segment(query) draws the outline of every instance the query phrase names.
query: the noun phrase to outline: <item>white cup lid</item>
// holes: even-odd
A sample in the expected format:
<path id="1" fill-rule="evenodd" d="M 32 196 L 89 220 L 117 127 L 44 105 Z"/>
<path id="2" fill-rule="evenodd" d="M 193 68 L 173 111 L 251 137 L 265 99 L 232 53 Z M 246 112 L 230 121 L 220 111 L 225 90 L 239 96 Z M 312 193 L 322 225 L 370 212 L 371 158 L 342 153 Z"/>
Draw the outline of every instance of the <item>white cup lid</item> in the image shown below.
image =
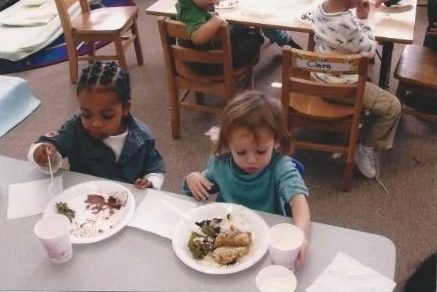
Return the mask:
<path id="1" fill-rule="evenodd" d="M 283 266 L 277 265 L 271 265 L 262 269 L 257 275 L 255 280 L 259 291 L 264 292 L 291 292 L 295 291 L 297 285 L 297 281 L 294 273 L 290 270 Z"/>

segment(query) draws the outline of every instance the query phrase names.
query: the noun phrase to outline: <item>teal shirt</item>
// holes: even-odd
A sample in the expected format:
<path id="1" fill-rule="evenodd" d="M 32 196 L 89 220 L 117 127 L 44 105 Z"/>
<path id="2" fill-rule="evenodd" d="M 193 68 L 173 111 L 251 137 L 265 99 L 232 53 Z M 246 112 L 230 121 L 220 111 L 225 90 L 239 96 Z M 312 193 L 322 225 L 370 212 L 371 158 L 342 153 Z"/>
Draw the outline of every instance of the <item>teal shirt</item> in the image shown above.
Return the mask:
<path id="1" fill-rule="evenodd" d="M 281 155 L 274 153 L 268 166 L 260 172 L 255 174 L 248 174 L 241 170 L 234 162 L 230 154 L 223 158 L 216 156 L 211 157 L 208 162 L 207 167 L 202 173 L 207 179 L 216 184 L 220 190 L 218 196 L 217 201 L 241 204 L 252 209 L 256 210 L 285 215 L 284 204 L 289 202 L 295 195 L 300 194 L 308 196 L 308 190 L 295 164 L 290 157 Z M 183 190 L 187 195 L 191 195 L 184 179 L 183 186 Z"/>

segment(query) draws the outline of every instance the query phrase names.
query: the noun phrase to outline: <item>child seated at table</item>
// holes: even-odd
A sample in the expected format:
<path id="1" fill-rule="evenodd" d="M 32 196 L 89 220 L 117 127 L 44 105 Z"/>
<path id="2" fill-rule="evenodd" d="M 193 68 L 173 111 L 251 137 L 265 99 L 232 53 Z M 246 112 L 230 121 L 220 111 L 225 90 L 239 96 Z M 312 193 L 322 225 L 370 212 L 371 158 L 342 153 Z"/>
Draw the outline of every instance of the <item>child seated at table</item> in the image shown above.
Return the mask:
<path id="1" fill-rule="evenodd" d="M 177 15 L 176 19 L 186 24 L 188 31 L 191 36 L 191 43 L 181 43 L 182 46 L 197 48 L 203 50 L 209 50 L 220 47 L 220 44 L 211 40 L 221 24 L 227 22 L 214 11 L 215 4 L 219 1 L 215 0 L 179 0 L 176 4 Z M 264 39 L 259 30 L 243 26 L 234 25 L 230 25 L 230 35 L 232 47 L 233 67 L 239 67 L 251 63 L 255 60 L 259 53 L 260 47 L 263 43 Z M 221 73 L 223 69 L 222 65 L 194 63 L 190 65 L 193 70 L 208 74 L 216 74 Z"/>
<path id="2" fill-rule="evenodd" d="M 31 145 L 28 154 L 28 160 L 35 163 L 44 173 L 50 173 L 50 167 L 54 173 L 60 168 L 63 157 L 67 157 L 70 166 L 70 170 L 83 173 L 134 184 L 135 187 L 140 189 L 151 188 L 160 189 L 164 179 L 165 169 L 164 160 L 155 146 L 155 139 L 149 127 L 130 114 L 131 102 L 131 91 L 128 73 L 121 68 L 114 62 L 107 63 L 95 62 L 83 70 L 77 86 L 77 98 L 80 108 L 80 114 L 73 117 L 64 123 L 62 127 L 57 131 L 50 132 L 40 137 L 35 144 Z"/>
<path id="3" fill-rule="evenodd" d="M 289 155 L 291 151 L 291 139 L 283 119 L 282 108 L 278 100 L 268 97 L 261 93 L 248 91 L 232 99 L 222 112 L 219 136 L 214 148 L 214 155 L 209 159 L 206 169 L 201 172 L 193 172 L 187 175 L 183 182 L 183 192 L 201 201 L 207 200 L 212 188 L 218 189 L 217 201 L 241 204 L 252 209 L 285 215 L 284 204 L 288 208 L 293 219 L 293 223 L 304 231 L 305 241 L 300 251 L 296 264 L 301 265 L 305 258 L 309 233 L 310 213 L 306 197 L 310 194 L 295 164 Z"/>
<path id="4" fill-rule="evenodd" d="M 351 53 L 360 53 L 365 56 L 371 58 L 376 50 L 376 42 L 372 27 L 366 23 L 370 7 L 368 1 L 358 0 L 345 1 L 341 0 L 326 0 L 315 9 L 313 17 L 314 23 L 313 27 L 314 31 L 315 51 L 346 54 Z M 360 140 L 355 153 L 355 162 L 362 174 L 368 178 L 375 178 L 377 174 L 377 160 L 375 152 L 375 148 L 390 149 L 393 145 L 393 141 L 401 114 L 401 104 L 395 95 L 367 81 L 363 98 L 363 107 L 371 114 L 364 120 Z M 311 76 L 317 80 L 325 82 L 348 83 L 357 81 L 357 75 L 337 75 L 317 73 Z M 351 8 L 356 8 L 356 16 L 352 13 Z M 380 5 L 383 1 L 377 0 L 375 5 Z"/>

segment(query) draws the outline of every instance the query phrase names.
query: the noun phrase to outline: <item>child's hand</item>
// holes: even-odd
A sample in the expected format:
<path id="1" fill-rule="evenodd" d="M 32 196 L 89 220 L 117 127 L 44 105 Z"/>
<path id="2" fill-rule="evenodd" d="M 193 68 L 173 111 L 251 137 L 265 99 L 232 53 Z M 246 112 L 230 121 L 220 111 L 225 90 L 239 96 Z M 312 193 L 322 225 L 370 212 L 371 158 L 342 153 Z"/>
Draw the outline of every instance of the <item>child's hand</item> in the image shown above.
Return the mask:
<path id="1" fill-rule="evenodd" d="M 50 162 L 53 164 L 56 160 L 56 156 L 57 150 L 55 146 L 49 143 L 42 143 L 42 144 L 38 146 L 35 150 L 33 154 L 34 161 L 39 165 L 43 167 L 47 167 L 48 165 L 48 158 L 50 158 Z"/>
<path id="2" fill-rule="evenodd" d="M 153 188 L 153 183 L 147 179 L 145 178 L 139 178 L 135 180 L 134 185 L 135 188 L 140 189 Z"/>
<path id="3" fill-rule="evenodd" d="M 362 19 L 367 19 L 370 10 L 370 6 L 368 1 L 362 1 L 364 2 L 359 2 L 356 7 L 356 14 L 357 18 Z"/>
<path id="4" fill-rule="evenodd" d="M 302 266 L 306 259 L 308 248 L 308 241 L 306 235 L 304 238 L 304 241 L 301 247 L 297 258 L 295 262 L 295 268 L 297 269 L 301 267 Z"/>
<path id="5" fill-rule="evenodd" d="M 209 198 L 209 194 L 208 190 L 210 190 L 213 185 L 213 183 L 206 179 L 201 173 L 197 172 L 191 172 L 186 178 L 186 183 L 194 198 L 198 200 L 206 200 Z"/>

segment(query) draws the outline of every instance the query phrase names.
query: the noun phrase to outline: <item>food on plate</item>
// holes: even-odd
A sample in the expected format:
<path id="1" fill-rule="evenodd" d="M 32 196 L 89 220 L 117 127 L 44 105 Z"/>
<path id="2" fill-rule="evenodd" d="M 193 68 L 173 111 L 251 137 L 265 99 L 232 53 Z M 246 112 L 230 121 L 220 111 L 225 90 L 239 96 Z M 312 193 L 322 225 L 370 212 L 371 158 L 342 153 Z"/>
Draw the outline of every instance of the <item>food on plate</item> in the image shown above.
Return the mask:
<path id="1" fill-rule="evenodd" d="M 113 209 L 115 209 L 119 210 L 125 203 L 126 205 L 126 201 L 119 197 L 109 196 L 107 200 L 106 200 L 104 196 L 99 194 L 89 194 L 88 196 L 87 194 L 87 198 L 85 201 L 87 204 L 86 208 L 91 210 L 93 212 L 92 213 L 96 214 L 104 210 L 109 208 L 110 212 L 113 213 Z"/>
<path id="2" fill-rule="evenodd" d="M 112 229 L 114 224 L 117 224 L 118 220 L 120 220 L 120 214 L 119 210 L 127 204 L 128 198 L 127 192 L 123 191 L 119 192 L 115 192 L 108 194 L 100 194 L 92 193 L 86 195 L 86 198 L 83 202 L 85 205 L 84 209 L 86 210 L 83 217 L 72 221 L 72 225 L 71 234 L 78 237 L 83 238 L 93 237 L 99 235 L 107 230 Z"/>
<path id="3" fill-rule="evenodd" d="M 252 241 L 251 234 L 250 232 L 243 232 L 237 228 L 233 225 L 231 225 L 229 229 L 219 233 L 216 237 L 214 244 L 215 248 L 217 248 L 225 246 L 237 247 L 242 246 L 248 246 L 250 245 Z"/>
<path id="4" fill-rule="evenodd" d="M 68 204 L 65 202 L 57 202 L 56 205 L 57 212 L 64 215 L 72 222 L 72 221 L 75 216 L 75 211 L 69 208 Z"/>
<path id="5" fill-rule="evenodd" d="M 387 0 L 389 1 L 385 1 L 384 4 L 386 7 L 391 7 L 389 6 L 400 4 L 398 3 L 402 1 L 400 0 Z"/>
<path id="6" fill-rule="evenodd" d="M 233 224 L 231 216 L 228 214 L 225 219 L 219 218 L 215 218 L 194 223 L 201 228 L 199 232 L 194 231 L 192 232 L 187 245 L 194 259 L 201 260 L 208 256 L 221 265 L 231 265 L 236 263 L 241 258 L 249 253 L 252 242 L 252 236 L 251 232 L 242 231 Z"/>
<path id="7" fill-rule="evenodd" d="M 239 0 L 221 0 L 214 6 L 217 8 L 231 8 L 236 6 L 239 2 Z"/>
<path id="8" fill-rule="evenodd" d="M 238 259 L 247 254 L 248 254 L 249 250 L 248 246 L 234 247 L 233 247 L 224 246 L 217 248 L 212 251 L 212 256 L 215 261 L 223 265 L 230 265 L 235 263 L 239 260 Z"/>

